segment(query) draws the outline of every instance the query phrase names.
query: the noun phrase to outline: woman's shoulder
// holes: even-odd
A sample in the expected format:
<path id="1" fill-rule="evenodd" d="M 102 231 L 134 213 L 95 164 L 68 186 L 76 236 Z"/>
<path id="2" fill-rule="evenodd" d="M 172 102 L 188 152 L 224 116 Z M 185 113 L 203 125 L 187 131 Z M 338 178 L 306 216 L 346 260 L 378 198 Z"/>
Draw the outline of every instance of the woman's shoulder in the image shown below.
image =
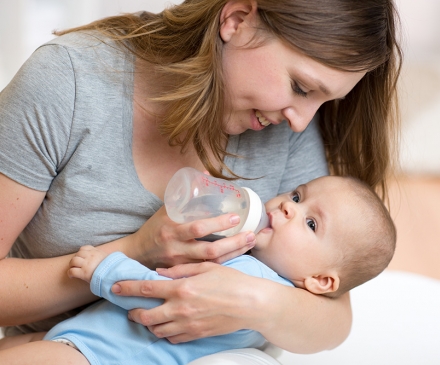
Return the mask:
<path id="1" fill-rule="evenodd" d="M 64 48 L 73 65 L 83 68 L 87 65 L 90 67 L 100 67 L 104 64 L 113 68 L 121 69 L 128 57 L 130 58 L 130 54 L 125 47 L 109 37 L 97 31 L 76 31 L 67 33 L 53 39 L 39 47 L 39 51 L 50 52 L 50 48 L 56 47 L 60 47 Z"/>
<path id="2" fill-rule="evenodd" d="M 117 51 L 121 51 L 122 47 L 117 46 L 116 42 L 109 37 L 102 33 L 98 31 L 89 30 L 85 31 L 74 31 L 60 35 L 45 43 L 41 46 L 50 45 L 60 45 L 72 50 L 78 49 L 79 50 L 84 51 L 85 49 L 98 47 L 102 46 L 114 48 Z"/>
<path id="3" fill-rule="evenodd" d="M 44 44 L 37 49 L 31 57 L 40 60 L 40 65 L 44 64 L 47 69 L 52 69 L 62 68 L 69 72 L 69 77 L 55 76 L 62 85 L 68 83 L 72 85 L 74 91 L 72 95 L 75 100 L 75 106 L 76 112 L 83 109 L 85 114 L 89 113 L 89 108 L 98 105 L 111 106 L 111 100 L 120 99 L 130 102 L 133 84 L 134 59 L 131 53 L 121 45 L 97 31 L 75 31 L 60 36 Z M 42 67 L 36 67 L 37 71 Z"/>

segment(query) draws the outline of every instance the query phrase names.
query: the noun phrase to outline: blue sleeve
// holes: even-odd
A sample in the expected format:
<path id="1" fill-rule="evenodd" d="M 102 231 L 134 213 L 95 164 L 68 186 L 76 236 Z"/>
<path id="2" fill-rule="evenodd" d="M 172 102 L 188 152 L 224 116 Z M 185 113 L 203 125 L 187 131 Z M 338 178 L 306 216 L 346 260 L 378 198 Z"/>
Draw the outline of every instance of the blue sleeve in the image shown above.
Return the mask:
<path id="1" fill-rule="evenodd" d="M 100 264 L 94 272 L 90 285 L 91 291 L 96 295 L 103 298 L 120 307 L 129 310 L 136 308 L 141 308 L 150 309 L 163 303 L 162 299 L 138 297 L 124 297 L 113 294 L 111 288 L 115 282 L 126 280 L 172 280 L 159 275 L 154 271 L 131 259 L 119 252 L 115 252 L 106 257 Z"/>

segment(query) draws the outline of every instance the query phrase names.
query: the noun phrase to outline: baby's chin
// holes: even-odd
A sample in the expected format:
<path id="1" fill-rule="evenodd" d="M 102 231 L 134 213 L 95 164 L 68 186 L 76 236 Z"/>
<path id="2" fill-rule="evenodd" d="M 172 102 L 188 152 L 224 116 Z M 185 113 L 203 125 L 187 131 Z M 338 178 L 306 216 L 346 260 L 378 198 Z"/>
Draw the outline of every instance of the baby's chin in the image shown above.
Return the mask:
<path id="1" fill-rule="evenodd" d="M 259 231 L 256 235 L 256 244 L 252 250 L 253 251 L 258 251 L 263 249 L 267 247 L 270 241 L 272 236 L 273 230 L 270 226 Z"/>

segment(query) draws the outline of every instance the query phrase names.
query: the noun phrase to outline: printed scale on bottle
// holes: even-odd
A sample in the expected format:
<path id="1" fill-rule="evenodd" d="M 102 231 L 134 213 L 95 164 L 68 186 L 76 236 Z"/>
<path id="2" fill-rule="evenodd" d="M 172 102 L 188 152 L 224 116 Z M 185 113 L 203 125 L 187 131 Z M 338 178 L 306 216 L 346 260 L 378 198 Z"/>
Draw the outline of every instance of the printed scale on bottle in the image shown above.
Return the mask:
<path id="1" fill-rule="evenodd" d="M 240 224 L 230 229 L 215 233 L 215 235 L 222 236 L 231 236 L 237 233 L 245 231 L 253 231 L 256 233 L 269 225 L 269 222 L 264 205 L 258 195 L 252 189 L 241 187 L 234 183 L 207 175 L 193 168 L 185 167 L 176 172 L 168 183 L 165 193 L 164 200 L 167 213 L 170 218 L 177 223 L 184 223 L 196 220 L 215 217 L 223 214 L 232 213 L 237 213 L 240 217 Z"/>

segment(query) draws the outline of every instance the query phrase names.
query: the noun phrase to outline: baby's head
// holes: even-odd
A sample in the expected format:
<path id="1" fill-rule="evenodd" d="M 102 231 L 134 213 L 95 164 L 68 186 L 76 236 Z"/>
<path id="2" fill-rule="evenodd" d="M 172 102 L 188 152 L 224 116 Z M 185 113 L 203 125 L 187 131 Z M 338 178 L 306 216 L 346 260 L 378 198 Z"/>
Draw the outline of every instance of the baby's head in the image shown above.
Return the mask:
<path id="1" fill-rule="evenodd" d="M 257 234 L 257 243 L 251 253 L 282 276 L 293 282 L 295 286 L 306 289 L 316 294 L 322 294 L 332 297 L 336 297 L 375 277 L 387 267 L 394 253 L 396 240 L 396 230 L 388 211 L 378 196 L 370 187 L 354 178 L 348 177 L 327 176 L 316 179 L 298 187 L 295 191 L 281 195 L 267 202 L 266 207 L 272 227 L 264 229 Z"/>

